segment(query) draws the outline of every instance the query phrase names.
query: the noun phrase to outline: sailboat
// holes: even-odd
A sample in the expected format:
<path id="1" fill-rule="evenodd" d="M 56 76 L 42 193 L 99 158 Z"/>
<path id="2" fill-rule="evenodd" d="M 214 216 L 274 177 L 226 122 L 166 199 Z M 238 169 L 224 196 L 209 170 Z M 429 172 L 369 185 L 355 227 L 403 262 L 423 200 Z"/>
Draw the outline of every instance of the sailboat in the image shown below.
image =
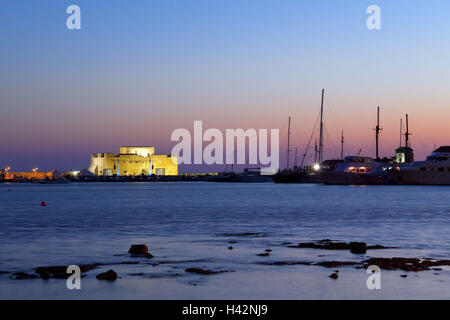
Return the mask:
<path id="1" fill-rule="evenodd" d="M 392 168 L 393 159 L 387 158 L 381 159 L 379 155 L 379 134 L 382 129 L 380 125 L 380 109 L 378 106 L 377 111 L 377 124 L 375 128 L 376 146 L 376 150 L 375 159 L 365 156 L 361 156 L 361 151 L 355 156 L 348 156 L 344 157 L 344 161 L 335 168 L 334 170 L 322 173 L 322 179 L 325 184 L 340 185 L 361 185 L 384 184 L 391 184 L 387 177 L 388 168 Z M 341 151 L 341 156 L 342 158 L 343 151 Z"/>
<path id="2" fill-rule="evenodd" d="M 289 116 L 288 129 L 288 144 L 286 152 L 287 152 L 287 162 L 286 169 L 279 172 L 271 177 L 275 183 L 321 183 L 319 172 L 321 165 L 323 161 L 323 116 L 324 94 L 324 89 L 322 89 L 322 96 L 320 114 L 320 131 L 319 146 L 318 155 L 319 153 L 318 164 L 315 159 L 315 162 L 312 167 L 314 171 L 307 171 L 303 166 L 307 151 L 305 153 L 303 157 L 302 164 L 298 167 L 296 161 L 293 168 L 290 168 L 289 164 L 290 142 L 290 137 L 291 131 L 290 129 L 291 119 Z M 316 155 L 317 153 L 317 145 L 316 147 Z M 308 150 L 309 142 L 307 148 Z M 315 126 L 313 130 L 315 130 Z"/>

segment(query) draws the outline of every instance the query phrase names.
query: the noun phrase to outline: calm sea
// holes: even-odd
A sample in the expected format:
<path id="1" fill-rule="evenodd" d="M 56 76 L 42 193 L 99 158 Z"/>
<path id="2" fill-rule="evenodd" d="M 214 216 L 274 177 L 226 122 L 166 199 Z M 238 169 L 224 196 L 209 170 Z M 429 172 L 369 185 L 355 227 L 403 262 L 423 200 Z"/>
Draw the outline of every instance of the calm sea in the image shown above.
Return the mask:
<path id="1" fill-rule="evenodd" d="M 168 183 L 74 183 L 66 185 L 0 184 L 0 270 L 6 272 L 0 274 L 0 298 L 53 299 L 88 299 L 93 298 L 120 299 L 331 299 L 450 298 L 450 270 L 409 273 L 407 278 L 400 277 L 401 271 L 382 271 L 382 290 L 368 290 L 366 286 L 367 275 L 364 269 L 357 269 L 351 266 L 338 268 L 340 277 L 337 281 L 327 277 L 335 270 L 317 266 L 294 265 L 286 266 L 264 264 L 271 261 L 361 261 L 371 256 L 433 258 L 450 259 L 450 187 L 402 186 L 330 186 L 311 184 L 288 185 L 267 183 L 254 184 L 193 182 Z M 65 280 L 53 279 L 12 280 L 10 272 L 32 272 L 36 266 L 98 263 L 112 264 L 87 273 L 82 280 L 82 290 L 68 290 Z M 349 252 L 288 248 L 289 244 L 319 239 L 354 241 L 398 247 L 394 249 L 370 251 L 365 255 L 354 255 Z M 132 243 L 146 243 L 155 259 L 129 258 L 127 251 Z M 114 282 L 98 281 L 94 275 L 112 268 L 121 277 Z M 230 271 L 215 275 L 201 275 L 184 272 L 189 267 Z M 268 257 L 256 256 L 267 249 L 273 250 Z M 125 261 L 140 261 L 140 264 L 118 264 Z M 43 200 L 47 206 L 40 205 Z"/>

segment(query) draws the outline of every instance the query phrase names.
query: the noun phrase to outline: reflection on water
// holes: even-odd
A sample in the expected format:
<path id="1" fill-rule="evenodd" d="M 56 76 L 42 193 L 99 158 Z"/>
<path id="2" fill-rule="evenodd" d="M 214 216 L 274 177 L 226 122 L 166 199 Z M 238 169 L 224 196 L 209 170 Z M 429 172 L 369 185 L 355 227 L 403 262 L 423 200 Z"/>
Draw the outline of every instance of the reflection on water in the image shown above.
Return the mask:
<path id="1" fill-rule="evenodd" d="M 287 244 L 326 238 L 347 241 L 364 241 L 368 243 L 399 247 L 391 250 L 368 252 L 368 256 L 400 256 L 450 258 L 450 187 L 400 186 L 379 186 L 361 187 L 312 185 L 247 184 L 192 182 L 169 183 L 93 183 L 58 185 L 13 184 L 0 186 L 0 270 L 32 272 L 33 267 L 58 264 L 117 263 L 130 259 L 126 253 L 131 243 L 146 243 L 155 258 L 147 261 L 154 264 L 113 265 L 121 278 L 112 284 L 105 284 L 95 280 L 96 270 L 83 279 L 85 285 L 81 293 L 69 292 L 61 280 L 10 280 L 7 274 L 0 274 L 0 297 L 39 298 L 93 298 L 311 298 L 368 298 L 375 296 L 365 288 L 366 273 L 351 267 L 342 268 L 340 279 L 333 282 L 326 276 L 333 270 L 311 266 L 269 266 L 260 264 L 261 261 L 294 260 L 318 261 L 322 260 L 360 260 L 366 258 L 346 252 L 335 252 L 287 248 Z M 391 298 L 417 288 L 412 296 L 427 298 L 426 294 L 434 288 L 444 286 L 431 297 L 450 297 L 448 271 L 442 271 L 439 276 L 422 272 L 402 280 L 394 271 L 389 273 L 391 290 L 384 289 L 376 298 Z M 234 271 L 225 274 L 206 276 L 188 274 L 183 270 L 189 267 Z M 269 248 L 273 250 L 268 257 L 256 256 Z M 46 207 L 39 206 L 42 201 L 47 203 Z"/>

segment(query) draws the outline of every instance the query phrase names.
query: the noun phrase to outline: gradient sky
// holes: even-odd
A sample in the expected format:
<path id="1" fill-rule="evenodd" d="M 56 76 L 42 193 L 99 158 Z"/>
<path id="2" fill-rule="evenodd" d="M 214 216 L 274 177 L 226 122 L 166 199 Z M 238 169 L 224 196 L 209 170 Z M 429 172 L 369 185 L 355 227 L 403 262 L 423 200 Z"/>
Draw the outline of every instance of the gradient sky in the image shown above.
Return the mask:
<path id="1" fill-rule="evenodd" d="M 326 159 L 338 156 L 340 132 L 343 128 L 346 139 L 345 154 L 354 154 L 361 148 L 364 154 L 373 156 L 376 107 L 381 106 L 382 122 L 381 154 L 390 156 L 399 143 L 399 120 L 406 113 L 410 114 L 411 140 L 418 159 L 422 159 L 437 145 L 450 145 L 450 2 L 446 0 L 417 1 L 413 0 L 345 0 L 269 0 L 132 0 L 46 1 L 2 0 L 0 8 L 0 167 L 10 165 L 15 170 L 30 170 L 35 166 L 44 169 L 71 169 L 88 167 L 90 154 L 96 152 L 118 152 L 120 145 L 155 145 L 157 153 L 169 153 L 174 144 L 170 140 L 171 132 L 178 127 L 192 130 L 194 120 L 203 120 L 205 128 L 280 128 L 283 165 L 288 115 L 292 117 L 292 145 L 303 152 L 319 110 L 321 89 L 325 87 Z M 78 3 L 82 12 L 82 29 L 74 31 L 66 29 L 66 6 Z M 382 31 L 371 31 L 366 28 L 366 9 L 371 3 L 381 6 Z"/>

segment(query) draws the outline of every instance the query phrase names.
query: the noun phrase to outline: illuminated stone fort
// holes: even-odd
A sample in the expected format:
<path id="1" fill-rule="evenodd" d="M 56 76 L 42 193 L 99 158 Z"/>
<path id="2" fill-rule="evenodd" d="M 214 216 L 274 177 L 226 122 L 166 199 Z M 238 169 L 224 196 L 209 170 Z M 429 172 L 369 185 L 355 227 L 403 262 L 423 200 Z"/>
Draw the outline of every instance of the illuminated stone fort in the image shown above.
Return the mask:
<path id="1" fill-rule="evenodd" d="M 120 147 L 119 154 L 109 153 L 96 153 L 91 156 L 91 163 L 88 170 L 97 176 L 124 176 L 155 175 L 178 175 L 178 161 L 176 155 L 158 155 L 154 154 L 156 148 L 146 146 L 141 147 L 131 146 Z"/>

